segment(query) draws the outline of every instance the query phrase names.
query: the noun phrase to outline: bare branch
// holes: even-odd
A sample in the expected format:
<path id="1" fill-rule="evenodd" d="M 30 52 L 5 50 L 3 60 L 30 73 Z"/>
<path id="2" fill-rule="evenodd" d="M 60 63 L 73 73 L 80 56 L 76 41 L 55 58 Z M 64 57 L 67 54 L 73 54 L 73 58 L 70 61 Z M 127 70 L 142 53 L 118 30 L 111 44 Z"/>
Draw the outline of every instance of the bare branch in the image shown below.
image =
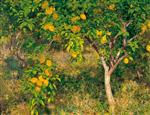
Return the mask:
<path id="1" fill-rule="evenodd" d="M 93 42 L 92 41 L 90 38 L 86 37 L 85 37 L 95 50 L 98 54 L 99 56 L 99 51 L 97 45 Z"/>
<path id="2" fill-rule="evenodd" d="M 122 56 L 115 62 L 117 63 L 113 64 L 115 65 L 111 67 L 109 71 L 110 76 L 111 75 L 118 65 L 128 54 L 126 54 Z"/>
<path id="3" fill-rule="evenodd" d="M 132 41 L 139 36 L 137 35 L 134 36 L 128 40 L 128 43 Z"/>
<path id="4" fill-rule="evenodd" d="M 125 27 L 127 27 L 134 21 L 130 20 L 128 21 L 130 22 L 126 23 Z"/>

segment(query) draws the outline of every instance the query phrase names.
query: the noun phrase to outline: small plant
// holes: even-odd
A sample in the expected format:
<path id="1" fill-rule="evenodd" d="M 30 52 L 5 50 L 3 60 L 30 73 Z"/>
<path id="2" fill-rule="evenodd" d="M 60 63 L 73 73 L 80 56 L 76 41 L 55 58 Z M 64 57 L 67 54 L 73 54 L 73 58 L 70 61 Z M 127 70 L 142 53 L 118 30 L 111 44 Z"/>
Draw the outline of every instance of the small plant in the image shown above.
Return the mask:
<path id="1" fill-rule="evenodd" d="M 59 78 L 59 77 L 55 70 L 56 66 L 55 63 L 54 65 L 50 59 L 46 59 L 43 55 L 41 56 L 40 56 L 38 60 L 33 61 L 33 64 L 25 70 L 25 75 L 27 79 L 24 80 L 26 92 L 27 92 L 32 95 L 31 98 L 30 100 L 29 98 L 29 104 L 31 112 L 32 115 L 35 114 L 41 114 L 45 112 L 48 113 L 50 112 L 48 108 L 49 104 L 53 102 L 54 101 L 54 97 L 56 93 L 56 82 L 61 80 Z"/>

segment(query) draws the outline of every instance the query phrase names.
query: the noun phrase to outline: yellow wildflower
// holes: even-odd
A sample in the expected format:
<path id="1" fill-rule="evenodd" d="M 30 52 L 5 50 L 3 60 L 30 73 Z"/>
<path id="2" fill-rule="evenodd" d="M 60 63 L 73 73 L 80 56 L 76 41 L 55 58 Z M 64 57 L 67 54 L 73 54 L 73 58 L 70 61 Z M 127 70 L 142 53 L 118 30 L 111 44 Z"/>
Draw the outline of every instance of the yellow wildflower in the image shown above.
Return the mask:
<path id="1" fill-rule="evenodd" d="M 107 43 L 107 39 L 105 34 L 101 39 L 101 44 L 103 44 Z"/>
<path id="2" fill-rule="evenodd" d="M 150 45 L 148 45 L 147 44 L 146 49 L 150 54 Z"/>
<path id="3" fill-rule="evenodd" d="M 42 82 L 44 82 L 45 79 L 41 76 L 39 76 L 38 79 Z"/>
<path id="4" fill-rule="evenodd" d="M 40 87 L 41 85 L 42 87 L 42 81 L 38 80 L 36 83 L 36 85 Z"/>
<path id="5" fill-rule="evenodd" d="M 71 30 L 71 31 L 75 33 L 75 32 L 79 32 L 81 30 L 80 26 L 73 26 Z"/>
<path id="6" fill-rule="evenodd" d="M 39 80 L 38 79 L 34 77 L 35 78 L 31 78 L 31 82 L 34 83 L 35 83 Z"/>
<path id="7" fill-rule="evenodd" d="M 48 6 L 48 1 L 44 1 L 42 5 L 42 9 L 46 9 Z"/>
<path id="8" fill-rule="evenodd" d="M 112 4 L 108 6 L 108 9 L 111 10 L 115 10 L 115 4 Z"/>
<path id="9" fill-rule="evenodd" d="M 144 23 L 141 27 L 141 34 L 145 33 L 147 31 L 147 27 Z"/>
<path id="10" fill-rule="evenodd" d="M 105 33 L 109 36 L 111 35 L 111 32 L 109 32 Z"/>
<path id="11" fill-rule="evenodd" d="M 150 28 L 150 19 L 147 23 L 147 27 Z"/>
<path id="12" fill-rule="evenodd" d="M 47 60 L 46 63 L 46 65 L 50 67 L 52 65 L 52 61 L 51 60 Z"/>
<path id="13" fill-rule="evenodd" d="M 53 19 L 56 20 L 58 19 L 58 14 L 56 13 L 53 14 Z"/>
<path id="14" fill-rule="evenodd" d="M 35 87 L 35 90 L 38 92 L 40 92 L 41 88 L 39 87 Z"/>
<path id="15" fill-rule="evenodd" d="M 102 36 L 102 31 L 96 30 L 96 34 L 99 36 Z"/>
<path id="16" fill-rule="evenodd" d="M 54 41 L 61 41 L 61 36 L 59 35 L 54 35 L 53 38 Z"/>
<path id="17" fill-rule="evenodd" d="M 45 56 L 44 55 L 40 55 L 40 56 L 39 60 L 42 65 L 45 61 Z"/>
<path id="18" fill-rule="evenodd" d="M 56 9 L 52 6 L 50 6 L 50 7 L 46 9 L 45 14 L 47 15 L 51 15 L 55 10 Z"/>
<path id="19" fill-rule="evenodd" d="M 48 80 L 46 80 L 48 79 L 44 80 L 44 85 L 47 86 L 48 86 Z"/>
<path id="20" fill-rule="evenodd" d="M 74 16 L 76 17 L 72 17 L 71 20 L 72 23 L 75 22 L 80 19 L 78 16 Z"/>
<path id="21" fill-rule="evenodd" d="M 44 29 L 47 30 L 52 31 L 50 32 L 54 32 L 55 28 L 53 24 L 48 23 L 44 25 Z"/>
<path id="22" fill-rule="evenodd" d="M 46 69 L 45 72 L 46 75 L 50 77 L 52 76 L 52 73 L 48 71 L 50 70 Z"/>
<path id="23" fill-rule="evenodd" d="M 78 56 L 78 52 L 71 51 L 73 52 L 70 52 L 72 57 L 75 58 Z"/>

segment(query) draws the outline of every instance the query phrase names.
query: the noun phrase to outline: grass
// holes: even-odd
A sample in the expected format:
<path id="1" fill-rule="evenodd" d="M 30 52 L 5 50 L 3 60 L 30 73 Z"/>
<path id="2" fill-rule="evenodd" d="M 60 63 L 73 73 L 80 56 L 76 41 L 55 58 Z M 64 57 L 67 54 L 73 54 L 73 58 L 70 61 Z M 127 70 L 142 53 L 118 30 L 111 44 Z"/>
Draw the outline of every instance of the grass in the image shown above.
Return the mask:
<path id="1" fill-rule="evenodd" d="M 69 61 L 70 56 L 66 53 L 62 51 L 54 52 L 50 52 L 51 56 L 58 65 L 57 69 L 60 75 L 61 81 L 58 85 L 57 93 L 55 103 L 50 104 L 49 107 L 54 115 L 69 115 L 73 114 L 82 115 L 95 115 L 108 114 L 109 111 L 105 93 L 104 84 L 104 80 L 102 70 L 97 64 L 98 63 L 97 59 L 97 55 L 93 54 L 91 49 L 91 51 L 86 51 L 85 55 L 85 60 L 81 63 L 71 64 Z M 133 70 L 131 73 L 130 70 L 125 71 L 124 72 L 122 68 L 118 68 L 114 74 L 113 78 L 111 82 L 115 99 L 117 103 L 116 114 L 119 115 L 150 115 L 150 87 L 142 82 L 136 82 L 136 75 Z M 3 64 L 1 67 L 1 71 L 2 75 L 0 78 L 1 90 L 0 95 L 1 93 L 1 111 L 6 114 L 10 114 L 12 115 L 25 113 L 25 115 L 29 115 L 29 111 L 26 99 L 23 97 L 26 97 L 22 91 L 21 93 L 20 86 L 20 77 L 22 76 L 16 77 L 22 73 L 14 73 L 21 67 L 17 65 L 17 69 L 11 66 L 11 63 L 17 63 L 15 59 L 10 58 L 10 54 L 5 59 L 6 61 L 2 60 Z M 2 94 L 7 94 L 8 91 L 9 98 Z M 142 80 L 148 77 L 145 76 Z M 9 84 L 6 86 L 5 84 Z"/>

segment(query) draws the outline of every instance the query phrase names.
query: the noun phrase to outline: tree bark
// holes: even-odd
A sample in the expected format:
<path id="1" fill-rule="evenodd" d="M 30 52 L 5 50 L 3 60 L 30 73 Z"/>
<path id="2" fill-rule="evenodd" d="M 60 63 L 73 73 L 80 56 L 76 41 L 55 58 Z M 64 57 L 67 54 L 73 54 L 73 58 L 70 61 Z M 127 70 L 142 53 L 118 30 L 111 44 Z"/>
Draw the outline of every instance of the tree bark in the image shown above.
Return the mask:
<path id="1" fill-rule="evenodd" d="M 114 114 L 115 104 L 114 98 L 112 92 L 110 82 L 111 73 L 110 72 L 109 67 L 106 63 L 103 57 L 101 57 L 102 64 L 105 72 L 104 74 L 105 82 L 105 89 L 108 102 L 108 103 L 110 107 L 110 111 L 113 115 Z"/>
<path id="2" fill-rule="evenodd" d="M 113 114 L 114 113 L 115 105 L 114 97 L 113 96 L 110 83 L 110 79 L 111 75 L 110 77 L 109 72 L 105 71 L 105 89 L 108 102 L 108 103 L 110 107 L 110 112 Z"/>

